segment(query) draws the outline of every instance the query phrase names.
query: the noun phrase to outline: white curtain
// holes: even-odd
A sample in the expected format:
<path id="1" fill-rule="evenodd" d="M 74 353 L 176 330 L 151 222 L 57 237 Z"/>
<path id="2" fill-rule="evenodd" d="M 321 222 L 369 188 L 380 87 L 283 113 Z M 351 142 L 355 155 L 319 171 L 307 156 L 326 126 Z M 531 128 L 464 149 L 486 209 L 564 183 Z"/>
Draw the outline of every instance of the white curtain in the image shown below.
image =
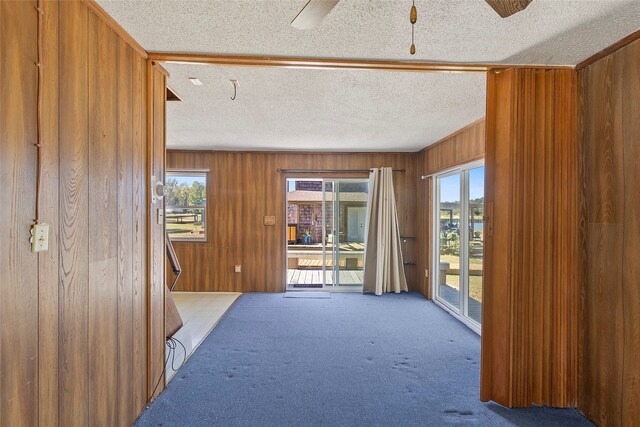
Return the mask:
<path id="1" fill-rule="evenodd" d="M 364 271 L 364 279 L 363 292 L 368 292 L 380 295 L 385 292 L 393 292 L 397 293 L 408 290 L 404 269 L 396 203 L 393 185 L 392 168 L 387 167 L 371 170 L 369 181 L 369 200 L 367 210 L 367 223 Z"/>

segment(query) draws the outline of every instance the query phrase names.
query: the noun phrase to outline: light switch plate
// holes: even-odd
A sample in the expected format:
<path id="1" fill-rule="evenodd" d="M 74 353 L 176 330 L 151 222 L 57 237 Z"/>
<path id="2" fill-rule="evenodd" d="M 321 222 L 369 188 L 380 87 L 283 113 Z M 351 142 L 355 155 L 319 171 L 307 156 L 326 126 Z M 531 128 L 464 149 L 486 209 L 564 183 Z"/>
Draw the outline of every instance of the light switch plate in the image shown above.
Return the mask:
<path id="1" fill-rule="evenodd" d="M 235 271 L 236 273 L 240 273 L 241 271 L 241 265 L 235 265 Z"/>
<path id="2" fill-rule="evenodd" d="M 32 225 L 31 231 L 31 236 L 30 240 L 31 244 L 32 252 L 40 252 L 48 250 L 48 240 L 49 224 L 44 223 Z"/>
<path id="3" fill-rule="evenodd" d="M 276 222 L 276 217 L 274 216 L 264 216 L 263 221 L 264 225 L 267 226 L 275 226 Z"/>

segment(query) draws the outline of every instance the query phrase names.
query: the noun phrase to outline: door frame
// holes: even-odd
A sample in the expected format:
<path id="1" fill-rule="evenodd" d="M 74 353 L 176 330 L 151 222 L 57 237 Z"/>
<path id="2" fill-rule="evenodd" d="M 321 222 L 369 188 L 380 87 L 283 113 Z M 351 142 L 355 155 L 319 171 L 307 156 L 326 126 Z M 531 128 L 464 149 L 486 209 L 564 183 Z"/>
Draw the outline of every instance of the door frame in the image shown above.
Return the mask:
<path id="1" fill-rule="evenodd" d="M 322 276 L 322 287 L 289 289 L 288 276 L 288 246 L 287 231 L 288 221 L 286 221 L 283 238 L 285 247 L 284 266 L 284 291 L 306 292 L 304 291 L 356 292 L 361 291 L 362 286 L 339 286 L 339 265 L 336 261 L 335 256 L 339 257 L 339 251 L 332 250 L 330 256 L 334 257 L 331 270 L 326 268 L 327 247 L 326 235 L 326 194 L 325 183 L 329 181 L 337 182 L 339 187 L 340 183 L 344 182 L 369 183 L 369 178 L 331 177 L 321 177 L 317 178 L 309 177 L 284 176 L 284 218 L 288 218 L 288 185 L 289 181 L 318 181 L 322 182 L 322 226 L 323 232 L 322 243 L 322 257 L 323 261 Z M 326 279 L 326 271 L 333 271 L 334 281 L 338 281 L 338 285 L 327 286 Z M 332 202 L 334 205 L 339 204 L 339 190 L 336 198 L 336 186 L 332 185 L 332 192 L 334 195 Z M 332 210 L 332 224 L 336 227 L 336 221 L 340 219 L 335 207 Z M 339 238 L 335 235 L 333 240 L 337 240 L 339 245 Z M 366 231 L 365 233 L 365 244 L 366 242 Z M 369 202 L 367 199 L 367 207 Z"/>
<path id="2" fill-rule="evenodd" d="M 468 204 L 468 173 L 467 180 L 463 178 L 464 172 L 484 166 L 484 159 L 482 159 L 453 167 L 433 174 L 432 185 L 432 210 L 433 214 L 431 227 L 432 231 L 431 246 L 432 251 L 431 268 L 431 286 L 433 298 L 433 302 L 448 312 L 481 336 L 482 325 L 468 316 L 468 293 L 468 278 L 463 278 L 463 271 L 468 272 L 469 256 Z M 460 310 L 439 297 L 438 291 L 439 273 L 439 246 L 440 192 L 439 179 L 450 176 L 460 174 L 460 199 L 461 204 L 460 223 Z"/>

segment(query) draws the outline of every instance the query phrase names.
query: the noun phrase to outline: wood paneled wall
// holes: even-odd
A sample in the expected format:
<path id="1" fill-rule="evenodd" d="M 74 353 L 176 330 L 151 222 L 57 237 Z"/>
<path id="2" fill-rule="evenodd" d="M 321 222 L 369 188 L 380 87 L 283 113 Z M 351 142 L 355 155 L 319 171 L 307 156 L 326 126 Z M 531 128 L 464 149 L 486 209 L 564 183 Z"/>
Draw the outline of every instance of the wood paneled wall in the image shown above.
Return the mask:
<path id="1" fill-rule="evenodd" d="M 514 69 L 488 75 L 485 206 L 489 219 L 486 225 L 481 384 L 482 401 L 493 400 L 508 407 L 522 407 L 534 404 L 561 407 L 574 407 L 577 402 L 577 359 L 579 322 L 578 311 L 580 275 L 579 224 L 579 171 L 577 108 L 577 76 L 574 70 L 543 70 Z"/>
<path id="2" fill-rule="evenodd" d="M 148 309 L 163 303 L 149 292 L 147 170 L 150 166 L 147 142 L 147 60 L 83 1 L 43 2 L 40 26 L 36 0 L 0 3 L 0 112 L 0 269 L 0 325 L 0 425 L 130 425 L 147 403 L 149 390 L 148 357 L 164 357 L 164 343 L 148 342 L 147 323 Z M 39 220 L 50 225 L 48 251 L 37 254 L 30 252 L 29 231 L 39 205 Z M 41 140 L 41 180 L 37 182 L 37 154 L 38 132 Z M 38 62 L 42 78 L 38 85 Z M 38 56 L 38 36 L 42 36 Z"/>
<path id="3" fill-rule="evenodd" d="M 427 147 L 420 152 L 419 165 L 419 173 L 423 175 L 430 175 L 456 166 L 474 161 L 483 159 L 485 154 L 485 118 L 480 119 L 471 123 L 445 138 Z"/>
<path id="4" fill-rule="evenodd" d="M 149 268 L 150 282 L 148 297 L 149 304 L 148 308 L 149 318 L 148 324 L 149 344 L 150 348 L 155 349 L 165 348 L 165 293 L 166 289 L 165 280 L 165 257 L 164 199 L 149 203 L 150 208 L 148 212 L 149 224 L 150 259 Z M 165 145 L 166 87 L 166 81 L 168 74 L 160 65 L 149 62 L 147 66 L 148 80 L 148 108 L 150 119 L 148 125 L 149 149 L 148 153 L 149 173 L 158 181 L 164 182 L 166 149 Z M 152 394 L 158 382 L 164 383 L 164 378 L 159 381 L 159 377 L 164 377 L 164 365 L 165 361 L 163 350 L 149 353 L 148 382 L 149 389 Z M 163 387 L 158 386 L 152 398 L 156 396 L 162 391 Z"/>
<path id="5" fill-rule="evenodd" d="M 283 292 L 285 288 L 286 256 L 285 176 L 277 169 L 367 169 L 371 167 L 391 166 L 395 169 L 405 169 L 406 173 L 394 173 L 394 178 L 401 235 L 415 237 L 416 194 L 415 189 L 415 154 L 367 153 L 316 154 L 204 152 L 168 151 L 167 164 L 168 169 L 208 169 L 207 196 L 207 243 L 174 243 L 183 271 L 177 290 L 193 291 Z M 406 262 L 415 261 L 416 239 L 408 239 L 403 248 Z M 410 265 L 405 268 L 410 288 L 415 288 L 415 265 Z M 276 226 L 263 226 L 263 215 L 276 215 Z M 242 264 L 242 273 L 234 273 L 235 264 Z M 368 177 L 352 173 L 342 177 Z M 315 179 L 323 175 L 314 174 Z"/>
<path id="6" fill-rule="evenodd" d="M 434 144 L 429 146 L 420 152 L 417 158 L 417 222 L 416 227 L 419 244 L 417 251 L 417 260 L 416 289 L 428 299 L 432 299 L 431 270 L 427 276 L 426 271 L 431 268 L 432 261 L 432 213 L 433 207 L 432 192 L 433 182 L 431 177 L 421 179 L 422 176 L 426 176 L 463 164 L 484 158 L 485 148 L 485 119 L 483 118 L 468 125 Z"/>
<path id="7" fill-rule="evenodd" d="M 36 113 L 37 109 L 37 69 L 34 65 L 37 61 L 37 48 L 36 39 L 30 35 L 37 33 L 37 15 L 34 10 L 34 2 L 0 2 L 0 97 L 4 101 L 0 103 L 0 258 L 0 360 L 0 425 L 36 425 L 38 421 L 37 401 L 38 389 L 38 331 L 38 256 L 30 252 L 29 229 L 34 220 L 35 172 L 37 168 L 34 145 L 37 141 Z"/>
<path id="8" fill-rule="evenodd" d="M 584 200 L 583 220 L 585 237 L 586 274 L 582 291 L 580 371 L 579 388 L 580 392 L 579 409 L 592 420 L 600 425 L 623 426 L 640 426 L 640 160 L 640 41 L 636 41 L 580 71 L 581 97 L 581 139 L 583 152 Z"/>

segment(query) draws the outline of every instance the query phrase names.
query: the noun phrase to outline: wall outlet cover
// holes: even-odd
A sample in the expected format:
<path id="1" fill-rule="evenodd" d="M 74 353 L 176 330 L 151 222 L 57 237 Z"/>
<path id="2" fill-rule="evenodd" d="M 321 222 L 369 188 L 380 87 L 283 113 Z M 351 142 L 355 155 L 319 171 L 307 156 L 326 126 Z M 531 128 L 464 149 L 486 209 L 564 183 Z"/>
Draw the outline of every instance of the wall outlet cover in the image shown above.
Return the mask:
<path id="1" fill-rule="evenodd" d="M 32 252 L 40 252 L 48 250 L 48 239 L 49 225 L 45 223 L 39 224 L 34 224 L 30 230 L 31 234 L 30 243 L 31 241 Z"/>

